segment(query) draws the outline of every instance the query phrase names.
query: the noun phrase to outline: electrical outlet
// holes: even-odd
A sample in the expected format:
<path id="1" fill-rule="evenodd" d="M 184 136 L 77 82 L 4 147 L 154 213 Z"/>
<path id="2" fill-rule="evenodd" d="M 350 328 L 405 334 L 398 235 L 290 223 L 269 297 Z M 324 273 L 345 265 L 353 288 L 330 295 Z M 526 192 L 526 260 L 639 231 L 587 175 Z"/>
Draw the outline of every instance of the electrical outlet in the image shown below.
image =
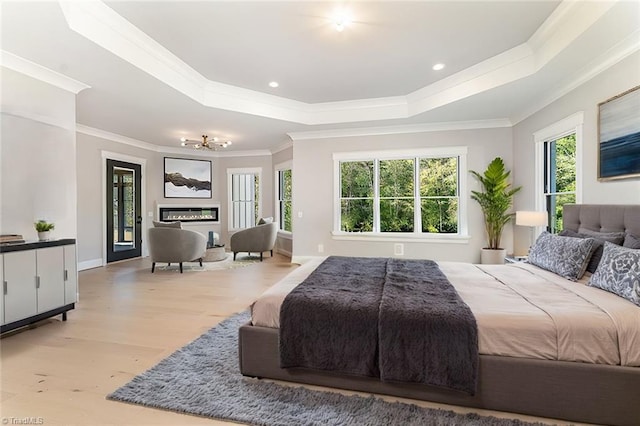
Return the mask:
<path id="1" fill-rule="evenodd" d="M 298 211 L 298 218 L 302 218 L 303 217 L 303 213 L 302 211 Z"/>
<path id="2" fill-rule="evenodd" d="M 394 255 L 399 256 L 403 256 L 404 254 L 404 244 L 400 243 L 396 243 L 395 245 L 394 243 Z"/>
<path id="3" fill-rule="evenodd" d="M 323 244 L 318 244 L 318 253 L 322 253 L 324 252 L 324 248 Z"/>
<path id="4" fill-rule="evenodd" d="M 148 213 L 148 217 L 153 218 L 154 215 L 152 211 L 149 211 Z"/>

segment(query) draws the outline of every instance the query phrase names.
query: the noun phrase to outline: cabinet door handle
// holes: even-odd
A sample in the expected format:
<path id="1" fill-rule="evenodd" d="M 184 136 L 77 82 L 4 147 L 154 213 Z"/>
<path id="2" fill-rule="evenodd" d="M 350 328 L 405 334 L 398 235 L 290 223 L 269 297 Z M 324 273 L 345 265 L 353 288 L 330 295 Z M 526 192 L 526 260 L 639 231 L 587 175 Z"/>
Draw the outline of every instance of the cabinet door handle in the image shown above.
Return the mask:
<path id="1" fill-rule="evenodd" d="M 34 277 L 36 278 L 36 288 L 40 288 L 40 277 L 38 276 Z"/>
<path id="2" fill-rule="evenodd" d="M 8 288 L 7 281 L 3 281 L 3 294 L 6 295 L 8 290 Z"/>
<path id="3" fill-rule="evenodd" d="M 65 269 L 64 272 L 64 281 L 68 281 L 68 270 Z"/>

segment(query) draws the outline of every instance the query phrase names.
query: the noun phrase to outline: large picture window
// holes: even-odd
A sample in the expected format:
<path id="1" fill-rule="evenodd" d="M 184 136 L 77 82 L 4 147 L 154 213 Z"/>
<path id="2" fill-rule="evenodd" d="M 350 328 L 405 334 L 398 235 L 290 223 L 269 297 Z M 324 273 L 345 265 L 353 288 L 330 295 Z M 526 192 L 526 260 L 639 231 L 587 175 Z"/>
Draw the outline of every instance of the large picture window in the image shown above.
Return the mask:
<path id="1" fill-rule="evenodd" d="M 357 159 L 358 153 L 338 154 L 334 156 L 338 174 L 339 213 L 337 212 L 337 232 L 350 233 L 393 234 L 462 234 L 461 221 L 462 217 L 460 205 L 462 189 L 461 173 L 466 173 L 466 148 L 452 148 L 448 151 L 444 150 L 412 152 L 381 152 L 379 158 Z"/>

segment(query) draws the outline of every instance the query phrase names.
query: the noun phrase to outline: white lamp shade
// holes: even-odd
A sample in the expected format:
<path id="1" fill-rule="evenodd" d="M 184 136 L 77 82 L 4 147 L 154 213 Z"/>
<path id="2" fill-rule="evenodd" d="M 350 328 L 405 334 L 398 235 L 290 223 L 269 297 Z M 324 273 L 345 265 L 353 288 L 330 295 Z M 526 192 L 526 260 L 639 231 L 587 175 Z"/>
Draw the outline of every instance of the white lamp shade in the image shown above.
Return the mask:
<path id="1" fill-rule="evenodd" d="M 548 223 L 548 217 L 547 212 L 543 211 L 516 211 L 516 217 L 515 221 L 516 225 L 523 226 L 529 226 L 533 227 L 538 226 L 546 226 Z"/>

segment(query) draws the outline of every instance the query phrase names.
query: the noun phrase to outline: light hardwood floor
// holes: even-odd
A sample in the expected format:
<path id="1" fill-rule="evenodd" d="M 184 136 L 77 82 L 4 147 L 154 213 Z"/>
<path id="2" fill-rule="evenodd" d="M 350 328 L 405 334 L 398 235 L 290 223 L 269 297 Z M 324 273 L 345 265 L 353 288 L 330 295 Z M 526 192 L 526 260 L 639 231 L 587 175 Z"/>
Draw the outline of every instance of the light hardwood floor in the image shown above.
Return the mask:
<path id="1" fill-rule="evenodd" d="M 146 259 L 139 259 L 81 272 L 79 276 L 80 300 L 75 310 L 69 312 L 68 321 L 62 322 L 60 316 L 42 322 L 33 327 L 6 335 L 0 340 L 1 360 L 0 416 L 3 424 L 18 424 L 13 420 L 27 418 L 45 425 L 144 424 L 228 424 L 223 422 L 105 400 L 105 396 L 176 350 L 197 337 L 229 315 L 244 310 L 265 290 L 294 268 L 288 258 L 277 255 L 247 267 L 220 271 L 192 272 L 157 271 L 150 274 L 150 262 Z M 460 412 L 475 411 L 499 416 L 542 421 L 531 417 L 466 409 L 422 402 L 410 401 L 425 406 L 454 409 Z"/>

